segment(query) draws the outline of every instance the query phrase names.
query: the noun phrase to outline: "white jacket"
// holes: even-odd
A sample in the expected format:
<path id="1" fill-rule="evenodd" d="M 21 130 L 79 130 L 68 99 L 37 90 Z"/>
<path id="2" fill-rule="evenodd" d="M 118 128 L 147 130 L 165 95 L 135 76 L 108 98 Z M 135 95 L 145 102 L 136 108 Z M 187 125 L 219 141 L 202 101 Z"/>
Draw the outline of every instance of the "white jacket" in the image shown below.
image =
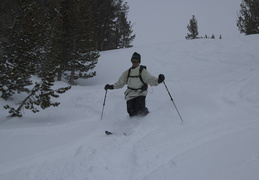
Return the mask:
<path id="1" fill-rule="evenodd" d="M 128 77 L 128 72 L 130 70 L 126 70 L 120 77 L 118 81 L 117 82 L 113 84 L 114 89 L 118 89 L 124 87 L 125 84 L 127 84 L 129 88 L 125 91 L 125 98 L 127 101 L 137 97 L 140 96 L 145 96 L 147 95 L 147 91 L 144 91 L 140 89 L 143 85 L 139 77 Z M 141 74 L 141 76 L 144 82 L 152 86 L 156 86 L 160 83 L 158 83 L 158 78 L 152 76 L 144 67 Z M 140 66 L 139 66 L 135 68 L 131 68 L 130 74 L 129 76 L 139 76 L 139 72 Z M 132 90 L 135 89 L 137 90 Z M 132 89 L 129 89 L 130 88 Z"/>

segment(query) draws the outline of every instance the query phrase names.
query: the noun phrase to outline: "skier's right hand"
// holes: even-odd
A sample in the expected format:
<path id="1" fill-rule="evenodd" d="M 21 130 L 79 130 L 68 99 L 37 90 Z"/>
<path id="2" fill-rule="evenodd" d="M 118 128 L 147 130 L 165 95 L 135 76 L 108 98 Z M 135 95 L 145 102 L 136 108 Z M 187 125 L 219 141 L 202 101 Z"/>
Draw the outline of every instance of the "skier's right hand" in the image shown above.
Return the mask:
<path id="1" fill-rule="evenodd" d="M 106 90 L 110 89 L 114 89 L 113 85 L 106 84 L 104 88 Z"/>

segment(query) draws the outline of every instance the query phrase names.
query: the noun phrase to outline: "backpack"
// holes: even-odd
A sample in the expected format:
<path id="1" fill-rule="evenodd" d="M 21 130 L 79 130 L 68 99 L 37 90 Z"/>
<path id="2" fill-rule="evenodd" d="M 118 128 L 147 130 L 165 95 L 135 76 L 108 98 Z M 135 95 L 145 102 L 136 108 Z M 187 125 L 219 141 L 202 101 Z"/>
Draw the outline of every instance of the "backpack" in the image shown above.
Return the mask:
<path id="1" fill-rule="evenodd" d="M 144 82 L 142 76 L 141 75 L 144 68 L 147 69 L 147 67 L 142 65 L 140 65 L 139 72 L 139 76 L 130 76 L 131 68 L 129 68 L 128 73 L 127 80 L 128 82 L 128 78 L 131 77 L 136 78 L 140 78 L 140 79 L 143 84 L 143 86 L 141 88 L 137 89 L 132 88 L 128 87 L 128 89 L 135 90 L 139 90 L 140 89 L 144 91 L 146 91 L 148 88 L 148 84 Z"/>

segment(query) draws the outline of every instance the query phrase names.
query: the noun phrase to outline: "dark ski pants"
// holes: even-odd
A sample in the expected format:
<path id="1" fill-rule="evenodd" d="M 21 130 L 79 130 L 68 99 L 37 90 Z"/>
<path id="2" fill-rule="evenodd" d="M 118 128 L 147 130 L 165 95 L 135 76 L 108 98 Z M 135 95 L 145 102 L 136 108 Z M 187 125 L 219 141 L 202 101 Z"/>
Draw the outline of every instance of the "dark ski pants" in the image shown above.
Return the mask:
<path id="1" fill-rule="evenodd" d="M 137 97 L 133 99 L 127 101 L 127 111 L 130 117 L 137 116 L 146 116 L 149 112 L 147 108 L 146 107 L 146 96 L 141 96 Z"/>

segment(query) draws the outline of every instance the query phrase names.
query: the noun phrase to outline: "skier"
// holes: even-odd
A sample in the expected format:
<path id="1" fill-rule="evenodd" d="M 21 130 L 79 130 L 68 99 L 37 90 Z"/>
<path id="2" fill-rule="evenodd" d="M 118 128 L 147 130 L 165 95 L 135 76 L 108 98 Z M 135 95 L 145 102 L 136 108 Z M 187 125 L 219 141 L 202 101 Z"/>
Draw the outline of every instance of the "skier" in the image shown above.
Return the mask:
<path id="1" fill-rule="evenodd" d="M 153 76 L 147 71 L 145 66 L 140 65 L 141 61 L 141 55 L 136 52 L 134 52 L 131 59 L 132 65 L 132 67 L 124 72 L 123 73 L 120 77 L 118 81 L 112 85 L 109 84 L 105 85 L 104 89 L 106 90 L 111 89 L 109 90 L 122 88 L 127 83 L 128 87 L 124 94 L 125 94 L 125 98 L 127 102 L 127 111 L 130 117 L 137 116 L 146 116 L 149 112 L 148 108 L 146 106 L 146 101 L 147 89 L 148 85 L 154 86 L 158 85 L 164 81 L 165 77 L 162 73 L 157 78 Z"/>

